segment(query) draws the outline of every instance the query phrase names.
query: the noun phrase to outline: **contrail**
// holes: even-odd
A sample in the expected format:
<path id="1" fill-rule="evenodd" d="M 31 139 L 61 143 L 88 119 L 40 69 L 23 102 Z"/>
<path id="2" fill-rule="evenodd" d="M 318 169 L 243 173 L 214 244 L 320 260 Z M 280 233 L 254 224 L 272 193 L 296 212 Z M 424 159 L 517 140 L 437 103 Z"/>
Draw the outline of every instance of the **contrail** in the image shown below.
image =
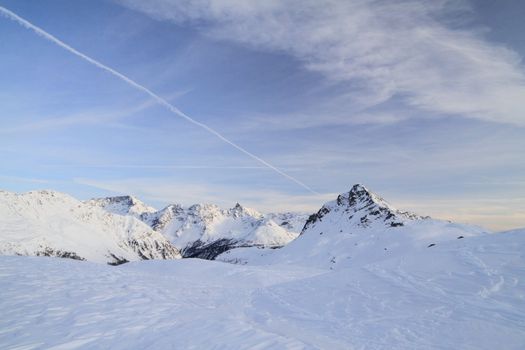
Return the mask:
<path id="1" fill-rule="evenodd" d="M 135 88 L 145 93 L 155 100 L 159 104 L 163 106 L 176 115 L 201 128 L 214 135 L 224 142 L 228 144 L 284 177 L 294 182 L 315 195 L 320 195 L 315 191 L 304 183 L 280 170 L 263 159 L 257 156 L 231 141 L 212 128 L 192 118 L 167 101 L 150 90 L 115 70 L 84 54 L 70 46 L 44 30 L 21 17 L 4 7 L 0 6 L 0 13 L 6 17 L 16 22 L 24 27 L 33 31 L 38 35 L 54 43 L 68 51 L 101 69 L 106 71 L 120 79 Z"/>

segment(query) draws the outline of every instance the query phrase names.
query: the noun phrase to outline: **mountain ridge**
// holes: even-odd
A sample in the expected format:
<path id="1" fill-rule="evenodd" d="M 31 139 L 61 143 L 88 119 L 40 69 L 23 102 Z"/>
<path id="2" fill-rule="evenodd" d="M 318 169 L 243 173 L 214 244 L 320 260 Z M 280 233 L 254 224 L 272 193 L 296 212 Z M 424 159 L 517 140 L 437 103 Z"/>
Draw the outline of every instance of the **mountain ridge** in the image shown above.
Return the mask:
<path id="1" fill-rule="evenodd" d="M 0 252 L 4 254 L 52 256 L 114 264 L 118 264 L 130 261 L 148 259 L 175 259 L 181 257 L 179 251 L 162 236 L 131 215 L 117 215 L 77 200 L 66 194 L 49 190 L 41 190 L 19 194 L 0 190 L 0 221 L 2 233 L 0 237 Z"/>
<path id="2" fill-rule="evenodd" d="M 385 226 L 395 227 L 404 225 L 404 221 L 409 220 L 415 220 L 430 219 L 429 215 L 424 217 L 413 213 L 399 210 L 395 208 L 384 199 L 361 184 L 355 184 L 350 190 L 339 195 L 335 200 L 325 203 L 317 213 L 311 215 L 306 222 L 301 234 L 312 226 L 317 222 L 322 220 L 326 215 L 334 211 L 343 211 L 348 213 L 348 219 L 353 221 L 358 226 L 366 227 L 372 223 L 382 219 Z"/>
<path id="3" fill-rule="evenodd" d="M 213 259 L 219 254 L 237 247 L 265 247 L 272 248 L 281 247 L 293 240 L 299 233 L 306 220 L 306 214 L 281 213 L 263 214 L 255 210 L 236 203 L 232 208 L 224 209 L 214 204 L 208 203 L 200 203 L 185 207 L 179 204 L 170 204 L 157 211 L 138 212 L 129 200 L 119 200 L 125 196 L 92 199 L 85 202 L 91 205 L 105 207 L 109 210 L 115 212 L 114 206 L 108 205 L 110 203 L 120 202 L 121 206 L 117 207 L 118 211 L 124 215 L 133 215 L 147 224 L 153 229 L 163 234 L 173 244 L 179 249 L 184 257 Z"/>

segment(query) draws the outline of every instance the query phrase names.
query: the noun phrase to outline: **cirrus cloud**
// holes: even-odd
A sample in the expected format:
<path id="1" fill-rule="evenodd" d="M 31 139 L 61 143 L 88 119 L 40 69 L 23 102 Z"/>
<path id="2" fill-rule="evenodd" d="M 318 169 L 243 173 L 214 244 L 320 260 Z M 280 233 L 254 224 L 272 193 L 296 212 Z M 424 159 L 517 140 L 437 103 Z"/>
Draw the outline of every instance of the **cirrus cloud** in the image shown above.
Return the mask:
<path id="1" fill-rule="evenodd" d="M 468 3 L 461 1 L 433 0 L 273 0 L 253 2 L 238 0 L 154 0 L 146 2 L 137 0 L 117 0 L 121 4 L 144 13 L 156 19 L 194 25 L 212 38 L 236 42 L 260 50 L 284 52 L 299 60 L 305 69 L 320 73 L 332 82 L 348 84 L 353 106 L 359 105 L 362 110 L 395 98 L 415 110 L 448 115 L 457 115 L 491 121 L 525 125 L 524 103 L 525 89 L 525 75 L 519 55 L 504 46 L 492 43 L 483 38 L 481 30 L 458 19 L 470 17 Z"/>

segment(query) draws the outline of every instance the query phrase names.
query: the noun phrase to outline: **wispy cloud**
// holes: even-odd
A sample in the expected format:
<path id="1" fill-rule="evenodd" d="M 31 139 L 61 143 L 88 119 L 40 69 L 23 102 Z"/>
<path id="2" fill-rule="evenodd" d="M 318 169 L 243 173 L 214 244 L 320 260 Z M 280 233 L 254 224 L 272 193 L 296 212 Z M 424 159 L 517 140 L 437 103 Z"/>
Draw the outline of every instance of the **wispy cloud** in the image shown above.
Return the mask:
<path id="1" fill-rule="evenodd" d="M 288 113 L 284 114 L 274 113 L 269 114 L 257 113 L 243 114 L 243 118 L 234 124 L 224 126 L 224 131 L 239 133 L 248 132 L 272 131 L 277 130 L 281 131 L 286 130 L 299 130 L 327 126 L 353 126 L 365 124 L 375 124 L 382 125 L 393 124 L 410 118 L 414 114 L 407 111 L 384 111 L 376 112 L 364 111 L 352 113 L 343 113 L 327 109 L 323 112 L 314 112 Z"/>
<path id="2" fill-rule="evenodd" d="M 191 183 L 187 181 L 180 182 L 171 178 L 133 178 L 114 180 L 100 180 L 84 178 L 77 178 L 73 180 L 78 184 L 89 186 L 104 190 L 114 194 L 132 194 L 146 201 L 157 203 L 164 205 L 171 203 L 176 203 L 187 205 L 198 203 L 211 203 L 226 207 L 231 207 L 237 202 L 263 212 L 287 211 L 308 212 L 316 212 L 323 203 L 334 198 L 337 194 L 333 193 L 318 195 L 303 194 L 297 195 L 271 190 L 244 189 L 233 185 L 230 186 L 206 183 Z"/>
<path id="3" fill-rule="evenodd" d="M 149 109 L 157 104 L 154 100 L 148 99 L 133 106 L 114 108 L 109 108 L 73 113 L 63 116 L 41 116 L 33 116 L 32 121 L 15 125 L 4 125 L 0 126 L 0 134 L 13 134 L 18 135 L 25 132 L 32 132 L 51 129 L 64 128 L 81 125 L 100 125 L 108 127 L 125 128 L 134 128 L 131 125 L 118 122 L 136 114 Z M 170 100 L 178 98 L 186 94 L 189 90 L 172 92 L 166 99 Z M 39 117 L 35 121 L 35 117 Z"/>
<path id="4" fill-rule="evenodd" d="M 520 57 L 514 51 L 483 39 L 481 28 L 469 28 L 467 21 L 445 21 L 446 18 L 467 18 L 471 15 L 465 1 L 429 0 L 350 0 L 346 1 L 326 0 L 275 0 L 252 2 L 237 0 L 155 0 L 146 2 L 137 0 L 118 0 L 118 2 L 158 19 L 193 24 L 212 37 L 241 43 L 257 49 L 284 52 L 298 58 L 306 69 L 321 73 L 333 82 L 348 83 L 348 93 L 354 105 L 359 104 L 364 108 L 380 104 L 393 98 L 400 98 L 407 107 L 435 113 L 458 115 L 492 121 L 525 125 L 524 107 L 525 77 Z"/>
<path id="5" fill-rule="evenodd" d="M 45 117 L 39 116 L 39 120 L 32 121 L 22 124 L 6 127 L 0 127 L 0 134 L 18 134 L 22 132 L 31 132 L 49 129 L 53 129 L 69 127 L 79 125 L 99 124 L 108 125 L 113 125 L 111 123 L 129 116 L 147 109 L 156 104 L 152 101 L 148 100 L 133 107 L 122 110 L 114 111 L 94 111 L 75 113 L 66 116 L 56 117 Z"/>
<path id="6" fill-rule="evenodd" d="M 54 184 L 58 183 L 58 181 L 48 180 L 49 179 L 31 178 L 15 176 L 8 176 L 0 175 L 0 180 L 4 181 L 15 182 L 29 183 L 44 184 Z"/>

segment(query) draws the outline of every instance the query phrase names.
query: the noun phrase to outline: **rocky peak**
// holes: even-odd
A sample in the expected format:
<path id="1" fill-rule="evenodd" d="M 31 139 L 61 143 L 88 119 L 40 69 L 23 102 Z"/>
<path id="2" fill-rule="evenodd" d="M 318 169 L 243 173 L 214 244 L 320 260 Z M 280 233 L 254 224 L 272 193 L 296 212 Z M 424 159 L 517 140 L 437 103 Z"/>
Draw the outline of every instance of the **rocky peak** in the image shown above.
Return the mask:
<path id="1" fill-rule="evenodd" d="M 261 214 L 254 210 L 249 208 L 244 207 L 240 204 L 236 202 L 236 205 L 232 208 L 228 210 L 230 215 L 231 215 L 235 218 L 243 217 L 246 216 L 250 216 L 256 218 L 262 218 L 262 214 Z"/>
<path id="2" fill-rule="evenodd" d="M 350 191 L 339 195 L 336 200 L 337 205 L 342 206 L 352 207 L 365 206 L 369 206 L 376 205 L 387 208 L 391 208 L 391 206 L 382 198 L 369 190 L 364 186 L 360 184 L 357 184 L 352 187 Z"/>
<path id="3" fill-rule="evenodd" d="M 149 213 L 144 213 L 140 215 L 140 219 L 146 223 L 156 231 L 161 231 L 173 220 L 185 212 L 182 206 L 178 204 L 170 204 L 161 210 L 157 212 Z"/>
<path id="4" fill-rule="evenodd" d="M 351 226 L 366 227 L 375 224 L 384 225 L 388 227 L 392 227 L 403 226 L 406 220 L 415 220 L 423 218 L 413 213 L 399 211 L 378 195 L 369 190 L 361 184 L 357 184 L 352 187 L 350 191 L 340 194 L 335 201 L 328 202 L 315 214 L 311 215 L 308 219 L 302 232 L 319 222 L 329 215 L 337 215 L 338 220 L 346 220 Z"/>
<path id="5" fill-rule="evenodd" d="M 95 206 L 101 207 L 107 211 L 116 214 L 122 215 L 126 215 L 130 214 L 138 217 L 141 215 L 148 213 L 153 213 L 157 210 L 147 205 L 135 197 L 128 195 L 119 196 L 91 199 L 85 203 Z"/>
<path id="6" fill-rule="evenodd" d="M 149 207 L 143 202 L 137 198 L 133 196 L 129 195 L 128 195 L 123 196 L 107 197 L 107 203 L 110 204 L 120 204 L 125 205 L 131 207 L 135 206 L 147 208 Z"/>
<path id="7" fill-rule="evenodd" d="M 204 203 L 206 204 L 195 204 L 188 207 L 187 212 L 189 215 L 198 216 L 215 216 L 219 213 L 221 212 L 221 208 L 214 204 Z"/>

